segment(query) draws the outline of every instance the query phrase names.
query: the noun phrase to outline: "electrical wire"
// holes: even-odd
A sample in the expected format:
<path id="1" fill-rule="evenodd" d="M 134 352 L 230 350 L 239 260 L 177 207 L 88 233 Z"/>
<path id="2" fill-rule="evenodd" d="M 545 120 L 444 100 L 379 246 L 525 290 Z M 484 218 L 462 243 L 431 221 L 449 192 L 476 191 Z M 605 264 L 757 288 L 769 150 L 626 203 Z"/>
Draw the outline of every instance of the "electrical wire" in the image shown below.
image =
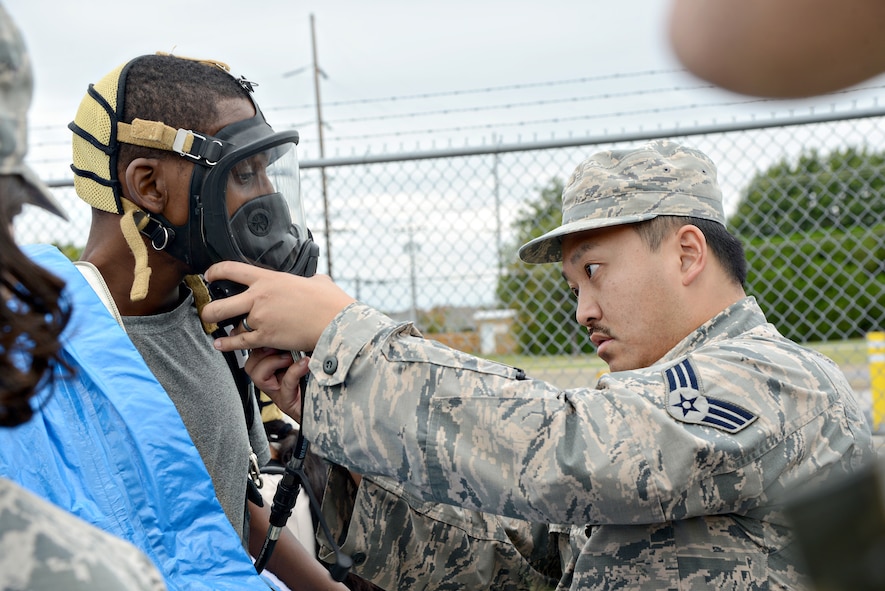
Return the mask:
<path id="1" fill-rule="evenodd" d="M 529 88 L 547 87 L 633 78 L 647 76 L 653 76 L 687 72 L 683 69 L 669 69 L 665 70 L 653 70 L 623 73 L 616 73 L 568 79 L 477 88 L 473 89 L 443 91 L 394 96 L 367 98 L 325 102 L 322 103 L 323 108 L 331 107 L 413 100 L 432 98 L 528 89 Z M 265 110 L 269 111 L 274 110 L 315 108 L 315 103 L 271 108 Z"/>

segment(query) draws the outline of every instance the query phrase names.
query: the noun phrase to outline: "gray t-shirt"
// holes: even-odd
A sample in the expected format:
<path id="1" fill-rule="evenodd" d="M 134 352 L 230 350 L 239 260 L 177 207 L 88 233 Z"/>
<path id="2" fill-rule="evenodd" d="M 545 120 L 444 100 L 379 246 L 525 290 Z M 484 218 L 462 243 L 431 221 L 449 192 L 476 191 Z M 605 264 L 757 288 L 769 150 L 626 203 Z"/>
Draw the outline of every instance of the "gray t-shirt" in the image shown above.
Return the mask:
<path id="1" fill-rule="evenodd" d="M 166 587 L 162 578 L 147 556 L 130 544 L 95 527 L 5 479 L 0 479 L 0 589 L 12 591 L 50 591 L 63 590 L 116 591 L 122 589 L 137 591 L 163 591 Z"/>
<path id="2" fill-rule="evenodd" d="M 245 511 L 246 488 L 249 465 L 250 445 L 258 457 L 259 466 L 269 462 L 268 444 L 256 402 L 251 427 L 247 433 L 242 402 L 228 365 L 222 354 L 212 347 L 212 338 L 205 333 L 195 307 L 192 294 L 188 293 L 180 305 L 171 312 L 148 316 L 124 316 L 123 321 L 127 333 L 153 373 L 172 399 L 211 477 L 218 498 L 228 518 L 244 541 L 248 538 Z"/>

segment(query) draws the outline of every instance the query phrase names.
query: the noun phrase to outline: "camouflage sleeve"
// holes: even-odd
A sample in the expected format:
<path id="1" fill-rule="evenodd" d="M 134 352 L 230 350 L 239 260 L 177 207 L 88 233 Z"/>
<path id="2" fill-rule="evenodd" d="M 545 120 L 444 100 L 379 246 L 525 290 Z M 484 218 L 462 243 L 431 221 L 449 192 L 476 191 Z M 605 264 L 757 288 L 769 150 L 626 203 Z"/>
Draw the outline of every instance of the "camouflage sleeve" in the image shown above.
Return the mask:
<path id="1" fill-rule="evenodd" d="M 424 502 L 411 496 L 395 483 L 388 480 L 364 478 L 356 491 L 344 470 L 332 470 L 323 502 L 323 512 L 343 551 L 354 558 L 353 573 L 385 589 L 489 589 L 512 591 L 554 589 L 561 574 L 558 535 L 549 531 L 546 525 L 536 525 L 460 509 L 453 506 Z M 334 561 L 333 552 L 321 534 L 319 558 L 326 561 Z"/>
<path id="2" fill-rule="evenodd" d="M 663 521 L 662 507 L 652 487 L 646 454 L 630 436 L 631 423 L 618 407 L 592 389 L 563 392 L 543 382 L 526 378 L 520 370 L 465 354 L 421 337 L 409 324 L 399 325 L 368 307 L 356 303 L 346 309 L 324 333 L 311 359 L 312 378 L 305 401 L 304 422 L 317 452 L 364 475 L 382 475 L 404 483 L 404 489 L 417 498 L 535 522 L 583 524 L 616 518 L 639 522 Z M 562 499 L 585 499 L 580 506 L 564 503 Z"/>
<path id="3" fill-rule="evenodd" d="M 606 376 L 593 388 L 563 390 L 525 376 L 521 371 L 459 352 L 420 336 L 410 324 L 398 324 L 365 306 L 356 303 L 341 313 L 324 333 L 311 360 L 312 380 L 305 399 L 304 421 L 318 453 L 361 474 L 391 477 L 415 498 L 535 522 L 570 524 L 647 524 L 734 511 L 762 518 L 792 490 L 821 480 L 825 475 L 850 472 L 870 451 L 869 434 L 843 376 L 808 353 L 760 328 L 760 336 L 733 339 L 723 346 L 654 367 Z M 712 429 L 703 422 L 704 412 L 673 404 L 670 397 L 690 394 L 710 407 L 739 409 L 743 420 Z M 698 377 L 695 389 L 668 389 L 666 372 L 688 365 Z"/>

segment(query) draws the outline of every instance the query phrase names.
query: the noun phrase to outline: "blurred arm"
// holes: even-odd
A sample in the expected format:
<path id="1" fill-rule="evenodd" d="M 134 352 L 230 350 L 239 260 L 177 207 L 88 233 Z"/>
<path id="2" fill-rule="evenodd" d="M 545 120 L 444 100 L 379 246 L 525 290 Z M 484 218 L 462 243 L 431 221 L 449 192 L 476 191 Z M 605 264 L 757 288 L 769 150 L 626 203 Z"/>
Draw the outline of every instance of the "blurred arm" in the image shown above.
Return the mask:
<path id="1" fill-rule="evenodd" d="M 863 81 L 885 70 L 885 1 L 873 0 L 674 0 L 670 17 L 669 33 L 672 46 L 679 60 L 694 74 L 729 90 L 746 94 L 774 97 L 799 97 L 834 91 Z"/>
<path id="2" fill-rule="evenodd" d="M 267 564 L 267 569 L 292 589 L 308 589 L 318 591 L 345 591 L 347 587 L 334 581 L 329 573 L 316 558 L 307 551 L 287 528 L 282 528 L 274 550 Z M 269 525 L 270 508 L 267 502 L 264 507 L 259 507 L 251 502 L 247 504 L 250 512 L 250 526 L 249 547 L 251 555 L 256 556 L 260 553 Z"/>

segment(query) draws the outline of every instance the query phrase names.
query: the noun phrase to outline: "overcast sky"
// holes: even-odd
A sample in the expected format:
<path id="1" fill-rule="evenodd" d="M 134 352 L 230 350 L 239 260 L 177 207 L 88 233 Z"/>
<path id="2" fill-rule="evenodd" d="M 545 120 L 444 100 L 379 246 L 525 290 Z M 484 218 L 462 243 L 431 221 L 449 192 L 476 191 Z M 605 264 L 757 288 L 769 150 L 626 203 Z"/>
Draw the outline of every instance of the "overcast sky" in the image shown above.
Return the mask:
<path id="1" fill-rule="evenodd" d="M 830 109 L 875 106 L 885 87 L 885 75 L 836 94 L 802 101 L 769 101 L 724 92 L 686 73 L 673 55 L 667 39 L 668 0 L 449 0 L 445 2 L 380 0 L 210 0 L 155 0 L 147 3 L 124 0 L 2 0 L 24 32 L 35 66 L 35 97 L 30 113 L 30 150 L 27 159 L 45 181 L 70 182 L 70 133 L 67 129 L 88 86 L 122 63 L 138 55 L 160 51 L 223 61 L 257 84 L 256 97 L 270 123 L 277 129 L 297 129 L 301 135 L 300 156 L 305 161 L 320 156 L 310 25 L 313 14 L 316 34 L 317 63 L 324 74 L 320 86 L 326 157 L 423 151 L 432 149 L 590 136 L 594 137 L 662 130 L 673 135 L 686 128 Z"/>
<path id="2" fill-rule="evenodd" d="M 566 79 L 587 76 L 674 66 L 663 39 L 664 2 L 660 0 L 620 0 L 616 2 L 460 0 L 442 2 L 377 0 L 263 1 L 221 0 L 202 2 L 183 0 L 69 2 L 41 0 L 6 0 L 7 7 L 24 31 L 37 67 L 37 96 L 34 117 L 67 116 L 89 81 L 94 81 L 117 64 L 139 54 L 162 50 L 189 56 L 212 57 L 230 63 L 234 69 L 260 82 L 274 102 L 291 92 L 299 103 L 312 99 L 312 80 L 308 77 L 285 79 L 280 75 L 311 63 L 309 14 L 315 14 L 319 63 L 329 76 L 323 99 L 339 100 Z"/>
<path id="3" fill-rule="evenodd" d="M 494 141 L 504 143 L 568 135 L 595 135 L 639 128 L 683 126 L 732 119 L 857 98 L 857 94 L 793 103 L 759 101 L 715 89 L 682 71 L 666 40 L 667 0 L 578 1 L 574 0 L 449 0 L 445 2 L 376 0 L 268 0 L 156 1 L 96 0 L 69 2 L 58 0 L 6 0 L 6 7 L 24 31 L 36 69 L 35 99 L 31 112 L 33 158 L 45 158 L 50 143 L 57 140 L 66 159 L 70 135 L 64 126 L 71 120 L 88 84 L 134 56 L 159 50 L 194 57 L 209 57 L 229 63 L 235 72 L 259 83 L 256 96 L 268 119 L 277 129 L 296 127 L 302 135 L 302 157 L 318 157 L 310 15 L 315 17 L 318 64 L 326 76 L 320 81 L 326 156 L 385 151 L 397 152 Z"/>

